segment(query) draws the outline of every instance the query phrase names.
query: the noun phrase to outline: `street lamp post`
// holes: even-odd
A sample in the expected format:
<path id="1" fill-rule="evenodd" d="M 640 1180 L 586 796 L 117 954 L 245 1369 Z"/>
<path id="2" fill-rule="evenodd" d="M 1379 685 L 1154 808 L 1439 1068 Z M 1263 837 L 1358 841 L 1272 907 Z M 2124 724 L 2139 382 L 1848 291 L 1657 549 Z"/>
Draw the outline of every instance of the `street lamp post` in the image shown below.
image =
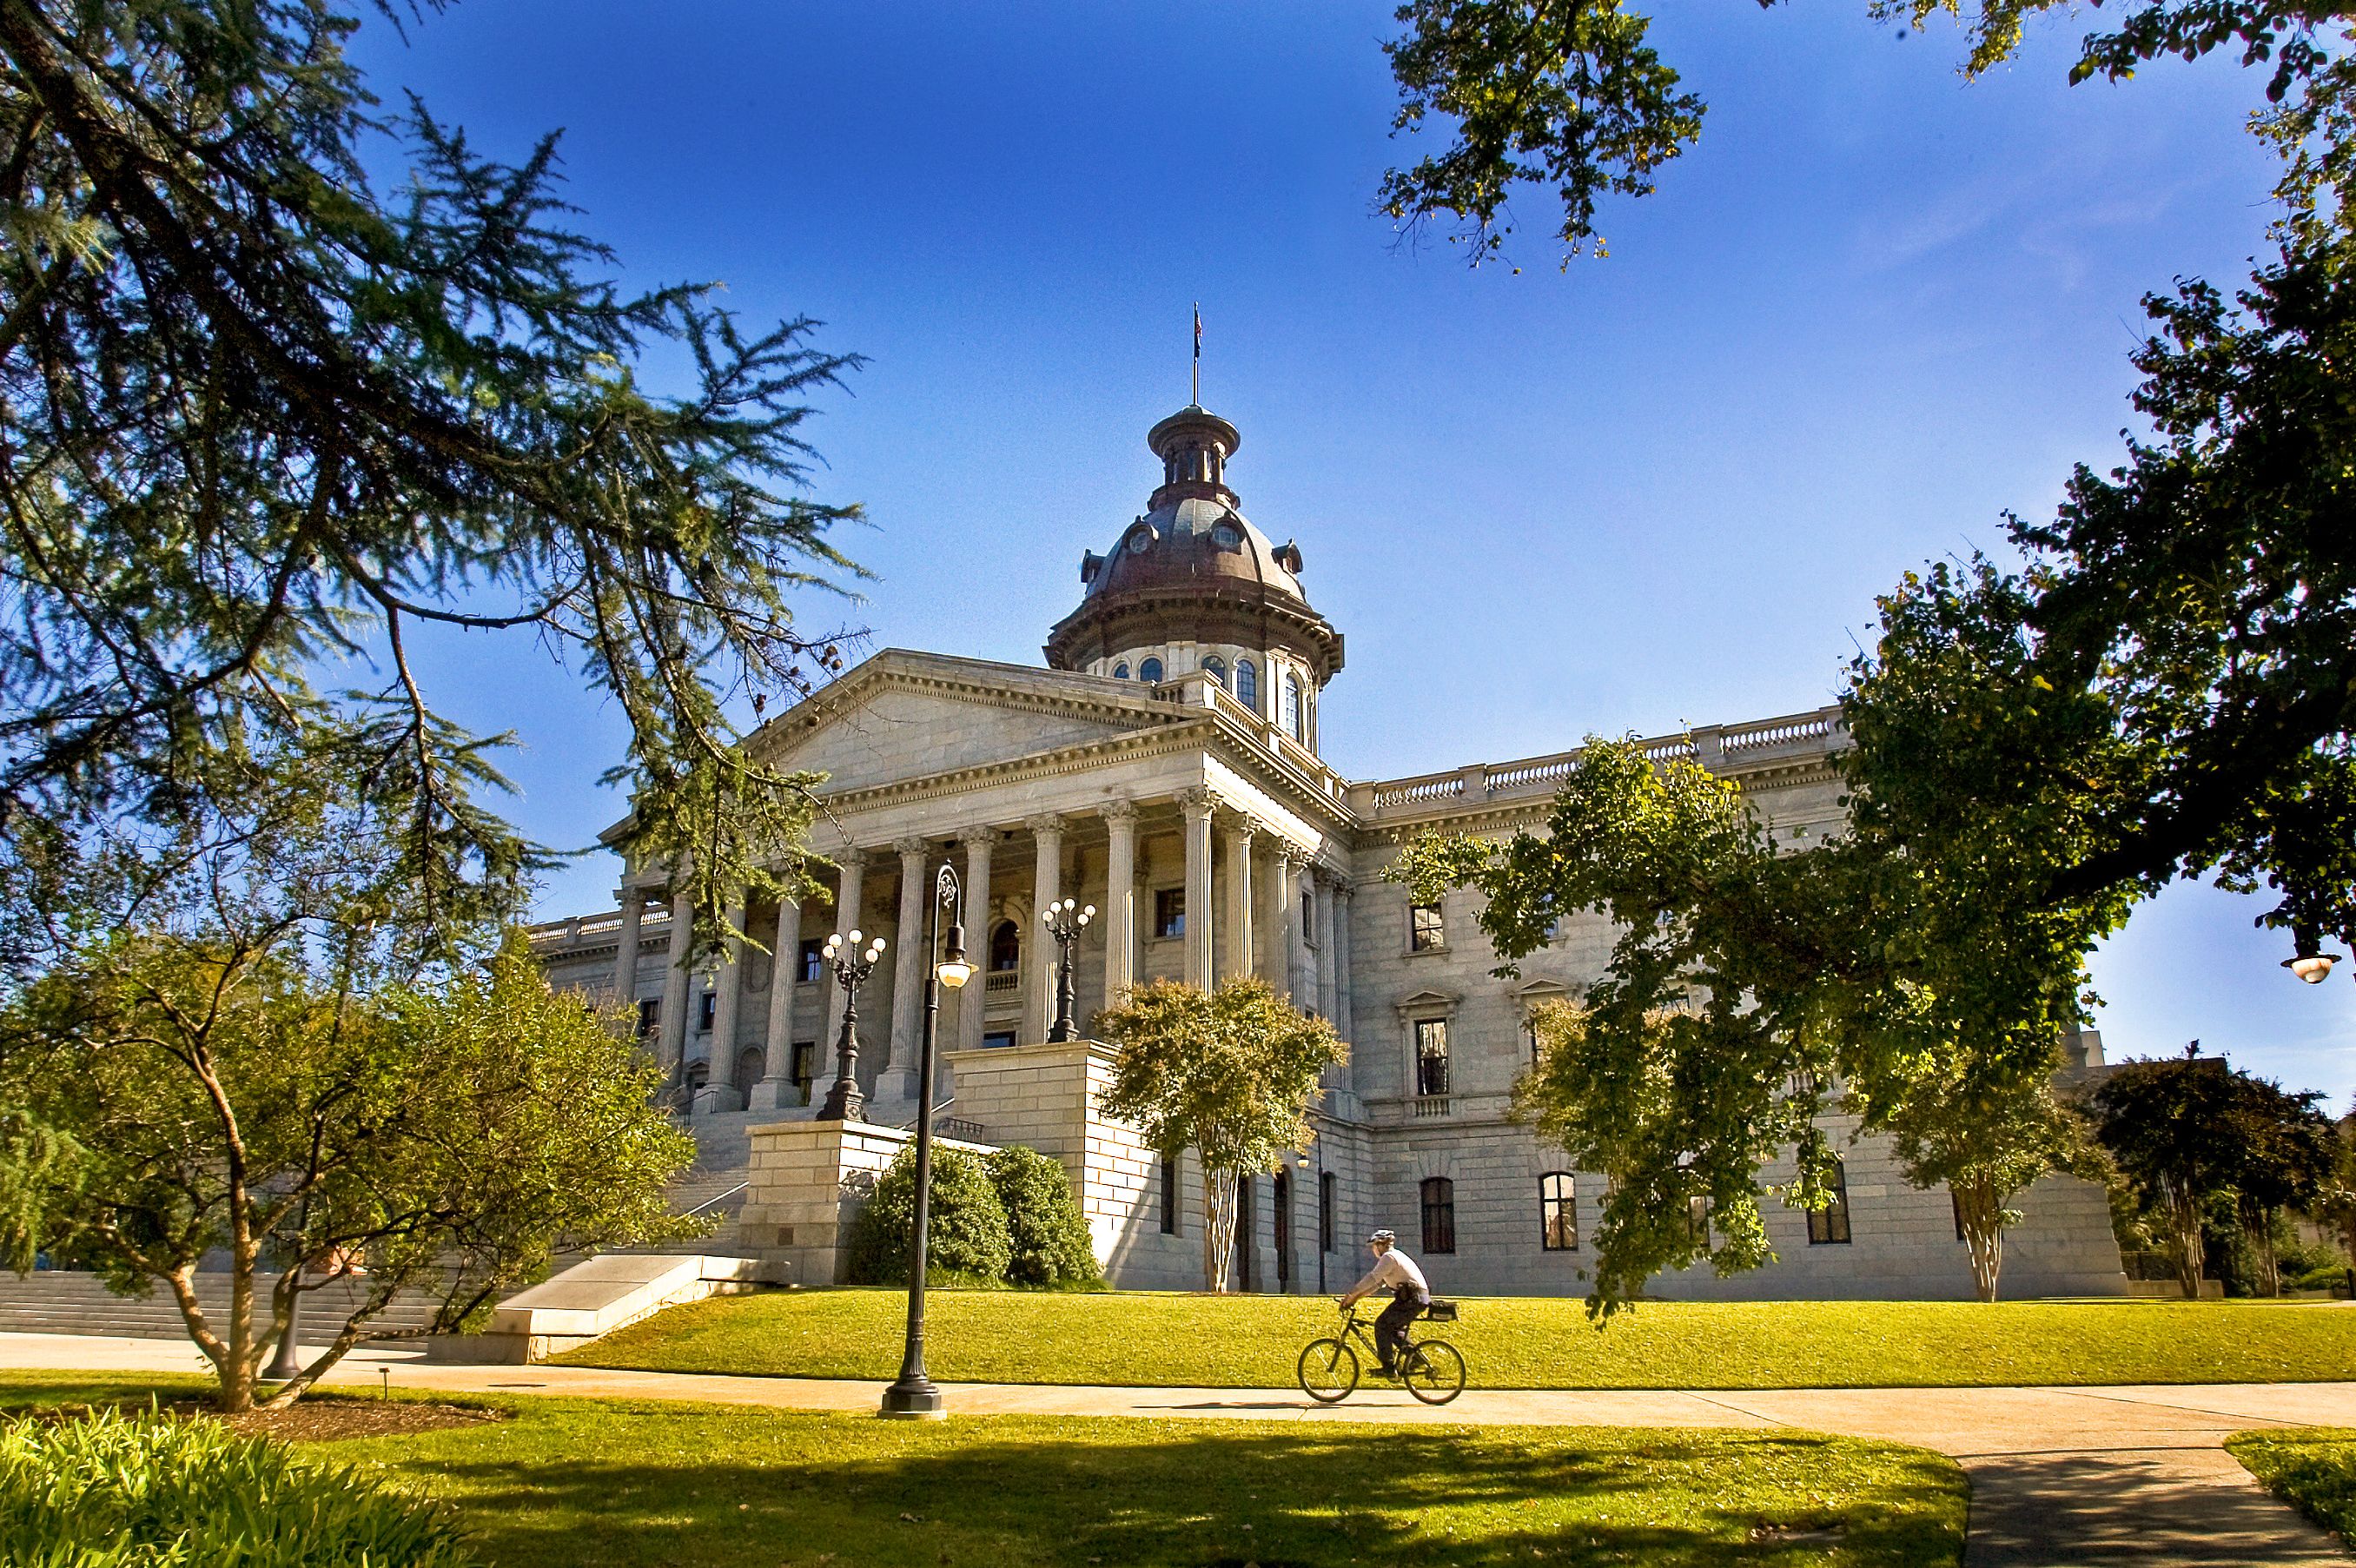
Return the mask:
<path id="1" fill-rule="evenodd" d="M 928 1261 L 928 1219 L 936 1046 L 940 986 L 959 990 L 974 973 L 964 950 L 960 884 L 952 867 L 945 862 L 937 870 L 925 937 L 927 960 L 937 952 L 941 909 L 955 910 L 948 933 L 947 951 L 928 966 L 920 1047 L 914 1226 L 910 1251 L 910 1280 L 903 1365 L 898 1377 L 884 1392 L 879 1414 L 896 1419 L 943 1419 L 946 1413 L 944 1394 L 927 1377 L 924 1363 L 925 1305 Z"/>
<path id="2" fill-rule="evenodd" d="M 846 936 L 839 932 L 829 936 L 820 955 L 831 969 L 843 992 L 845 1003 L 838 1047 L 838 1076 L 822 1106 L 819 1120 L 849 1122 L 862 1119 L 865 1101 L 855 1078 L 856 1057 L 857 991 L 872 972 L 887 944 L 882 936 L 873 937 L 863 950 L 860 946 L 864 933 L 853 929 Z"/>
<path id="3" fill-rule="evenodd" d="M 1043 920 L 1059 949 L 1057 993 L 1057 1015 L 1047 1036 L 1049 1043 L 1067 1043 L 1078 1037 L 1073 1014 L 1075 1000 L 1073 951 L 1080 932 L 1097 913 L 1093 905 L 1080 906 L 1076 900 L 1066 898 L 1050 904 L 1043 913 Z"/>

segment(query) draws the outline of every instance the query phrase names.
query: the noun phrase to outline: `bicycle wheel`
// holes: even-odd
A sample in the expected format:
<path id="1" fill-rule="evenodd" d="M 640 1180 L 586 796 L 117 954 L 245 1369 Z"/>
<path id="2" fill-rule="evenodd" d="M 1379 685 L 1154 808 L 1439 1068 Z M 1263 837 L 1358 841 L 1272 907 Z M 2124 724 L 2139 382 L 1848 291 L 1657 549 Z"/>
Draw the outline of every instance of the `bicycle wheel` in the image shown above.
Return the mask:
<path id="1" fill-rule="evenodd" d="M 1300 1355 L 1297 1370 L 1300 1386 L 1312 1399 L 1322 1403 L 1335 1403 L 1348 1395 L 1357 1384 L 1360 1366 L 1354 1348 L 1338 1338 L 1326 1337 L 1312 1341 Z"/>
<path id="2" fill-rule="evenodd" d="M 1451 1402 L 1463 1389 L 1466 1369 L 1462 1356 L 1445 1341 L 1427 1340 L 1411 1346 L 1400 1362 L 1402 1380 L 1414 1397 L 1426 1404 L 1440 1405 Z"/>

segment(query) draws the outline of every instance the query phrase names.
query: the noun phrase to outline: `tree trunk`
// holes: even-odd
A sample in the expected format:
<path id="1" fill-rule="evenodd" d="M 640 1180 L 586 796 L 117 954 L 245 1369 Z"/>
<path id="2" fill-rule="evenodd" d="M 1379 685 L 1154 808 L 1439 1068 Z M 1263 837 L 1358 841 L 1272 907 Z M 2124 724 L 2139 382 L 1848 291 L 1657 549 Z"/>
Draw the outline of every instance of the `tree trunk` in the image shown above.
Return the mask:
<path id="1" fill-rule="evenodd" d="M 2244 1202 L 2240 1207 L 2244 1231 L 2250 1240 L 2257 1269 L 2257 1294 L 2278 1298 L 2282 1293 L 2280 1269 L 2273 1234 L 2274 1210 Z"/>
<path id="2" fill-rule="evenodd" d="M 2168 1187 L 2167 1197 L 2170 1224 L 2169 1253 L 2183 1294 L 2187 1300 L 2199 1300 L 2203 1274 L 2203 1250 L 2200 1206 L 2196 1196 L 2179 1184 L 2171 1182 Z"/>
<path id="3" fill-rule="evenodd" d="M 1203 1172 L 1205 1219 L 1205 1263 L 1206 1289 L 1225 1294 L 1230 1288 L 1236 1224 L 1235 1172 L 1210 1169 L 1206 1166 Z"/>
<path id="4" fill-rule="evenodd" d="M 1958 1184 L 1951 1184 L 1969 1255 L 1976 1294 L 1982 1303 L 1997 1302 L 2002 1255 L 2003 1195 L 1996 1192 L 1991 1182 L 1969 1179 Z"/>

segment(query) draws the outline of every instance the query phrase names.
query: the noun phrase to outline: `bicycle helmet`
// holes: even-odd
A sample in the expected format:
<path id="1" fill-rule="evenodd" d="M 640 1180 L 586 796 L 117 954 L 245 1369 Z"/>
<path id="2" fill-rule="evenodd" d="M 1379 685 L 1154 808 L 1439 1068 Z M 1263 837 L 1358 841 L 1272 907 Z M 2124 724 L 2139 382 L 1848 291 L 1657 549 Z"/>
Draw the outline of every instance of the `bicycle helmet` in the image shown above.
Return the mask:
<path id="1" fill-rule="evenodd" d="M 1396 1234 L 1390 1230 L 1377 1230 L 1368 1236 L 1367 1240 L 1369 1244 L 1376 1243 L 1396 1244 Z"/>

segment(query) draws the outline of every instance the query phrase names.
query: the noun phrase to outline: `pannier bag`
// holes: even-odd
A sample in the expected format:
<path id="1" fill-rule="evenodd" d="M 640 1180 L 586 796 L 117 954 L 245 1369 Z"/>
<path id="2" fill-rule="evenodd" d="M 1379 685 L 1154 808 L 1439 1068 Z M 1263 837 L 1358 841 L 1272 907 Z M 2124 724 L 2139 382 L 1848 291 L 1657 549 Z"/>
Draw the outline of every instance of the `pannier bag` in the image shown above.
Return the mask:
<path id="1" fill-rule="evenodd" d="M 1430 1301 L 1425 1316 L 1428 1320 L 1437 1322 L 1454 1322 L 1458 1320 L 1458 1305 L 1454 1301 L 1434 1298 Z"/>

